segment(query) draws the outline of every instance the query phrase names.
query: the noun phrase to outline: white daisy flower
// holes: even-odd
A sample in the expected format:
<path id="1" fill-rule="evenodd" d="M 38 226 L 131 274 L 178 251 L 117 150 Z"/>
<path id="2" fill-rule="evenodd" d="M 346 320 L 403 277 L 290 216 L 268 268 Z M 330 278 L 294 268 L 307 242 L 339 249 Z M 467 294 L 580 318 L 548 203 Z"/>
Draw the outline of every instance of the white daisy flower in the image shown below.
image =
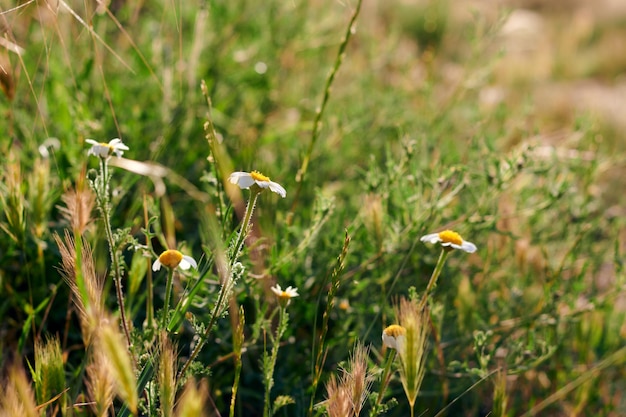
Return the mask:
<path id="1" fill-rule="evenodd" d="M 98 142 L 92 139 L 86 139 L 85 141 L 93 146 L 88 150 L 88 155 L 92 155 L 97 156 L 101 158 L 107 158 L 113 154 L 119 157 L 123 156 L 123 152 L 129 150 L 129 147 L 124 144 L 121 139 L 116 138 L 106 143 L 102 142 Z"/>
<path id="2" fill-rule="evenodd" d="M 397 351 L 402 347 L 405 338 L 406 332 L 405 328 L 397 324 L 393 324 L 385 328 L 382 333 L 382 339 L 384 346 L 394 349 Z"/>
<path id="3" fill-rule="evenodd" d="M 286 195 L 286 190 L 279 184 L 270 180 L 270 178 L 256 171 L 252 171 L 251 173 L 245 172 L 234 172 L 229 177 L 229 182 L 238 186 L 242 189 L 247 189 L 255 184 L 261 188 L 269 188 L 273 192 L 278 194 L 285 199 Z"/>
<path id="4" fill-rule="evenodd" d="M 283 307 L 289 304 L 290 300 L 295 297 L 299 296 L 296 288 L 289 286 L 284 291 L 278 283 L 273 287 L 271 287 L 272 292 L 278 297 L 280 303 Z"/>
<path id="5" fill-rule="evenodd" d="M 424 236 L 419 239 L 423 242 L 433 243 L 441 243 L 442 246 L 450 248 L 459 249 L 469 253 L 474 253 L 477 249 L 476 245 L 471 242 L 466 241 L 457 233 L 453 231 L 449 230 L 445 230 L 438 233 L 429 234 Z"/>
<path id="6" fill-rule="evenodd" d="M 179 267 L 184 270 L 186 270 L 193 266 L 193 267 L 197 269 L 197 264 L 195 260 L 190 256 L 184 255 L 180 252 L 176 250 L 167 250 L 161 254 L 157 260 L 153 263 L 152 270 L 157 271 L 161 269 L 161 266 L 165 266 L 172 269 Z"/>

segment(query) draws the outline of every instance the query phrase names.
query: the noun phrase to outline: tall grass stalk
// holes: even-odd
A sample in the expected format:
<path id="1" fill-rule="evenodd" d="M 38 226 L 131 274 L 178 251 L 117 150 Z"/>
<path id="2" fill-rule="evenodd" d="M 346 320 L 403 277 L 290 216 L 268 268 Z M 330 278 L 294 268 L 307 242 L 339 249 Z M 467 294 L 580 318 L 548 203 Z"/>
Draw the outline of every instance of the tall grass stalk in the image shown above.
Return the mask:
<path id="1" fill-rule="evenodd" d="M 232 389 L 231 400 L 229 410 L 229 417 L 234 417 L 238 389 L 239 387 L 242 364 L 241 358 L 243 349 L 245 317 L 243 307 L 240 306 L 238 326 L 233 334 L 233 349 L 235 365 L 234 374 L 234 379 Z"/>
<path id="2" fill-rule="evenodd" d="M 267 350 L 264 350 L 262 364 L 264 379 L 264 404 L 263 417 L 269 417 L 272 415 L 271 410 L 272 410 L 270 396 L 272 388 L 274 384 L 274 371 L 280 345 L 280 341 L 286 330 L 288 325 L 289 316 L 286 310 L 286 305 L 281 305 L 279 308 L 279 317 L 275 335 L 269 332 L 271 345 L 272 344 L 271 352 L 268 356 Z"/>
<path id="3" fill-rule="evenodd" d="M 126 316 L 126 312 L 122 287 L 122 272 L 121 263 L 118 254 L 117 242 L 114 237 L 111 225 L 111 217 L 112 209 L 110 201 L 110 174 L 108 170 L 108 157 L 99 157 L 100 171 L 98 176 L 92 184 L 96 193 L 96 200 L 97 206 L 102 216 L 106 238 L 108 243 L 109 250 L 112 267 L 112 273 L 120 315 L 121 322 L 129 351 L 132 345 L 128 323 Z"/>
<path id="4" fill-rule="evenodd" d="M 290 211 L 287 217 L 288 224 L 290 223 L 298 203 L 301 191 L 306 175 L 313 150 L 318 139 L 321 126 L 321 121 L 330 98 L 331 88 L 335 78 L 342 64 L 347 46 L 351 38 L 352 34 L 356 32 L 356 28 L 355 24 L 361 8 L 362 0 L 358 0 L 337 53 L 333 67 L 329 73 L 325 83 L 323 96 L 321 104 L 316 110 L 316 115 L 314 120 L 308 148 L 303 158 L 302 163 L 296 175 L 296 181 L 298 185 Z"/>
<path id="5" fill-rule="evenodd" d="M 317 326 L 314 324 L 312 347 L 313 345 L 312 353 L 316 356 L 312 362 L 312 374 L 311 397 L 307 416 L 312 417 L 314 412 L 315 396 L 322 373 L 322 371 L 326 356 L 326 348 L 325 344 L 330 314 L 333 308 L 335 300 L 335 295 L 340 285 L 341 274 L 344 268 L 350 242 L 350 237 L 346 230 L 341 253 L 337 258 L 336 263 L 330 275 L 330 287 L 327 295 L 326 306 L 323 315 L 321 328 L 317 342 L 314 337 L 317 333 Z M 326 287 L 327 281 L 325 279 L 321 288 Z"/>

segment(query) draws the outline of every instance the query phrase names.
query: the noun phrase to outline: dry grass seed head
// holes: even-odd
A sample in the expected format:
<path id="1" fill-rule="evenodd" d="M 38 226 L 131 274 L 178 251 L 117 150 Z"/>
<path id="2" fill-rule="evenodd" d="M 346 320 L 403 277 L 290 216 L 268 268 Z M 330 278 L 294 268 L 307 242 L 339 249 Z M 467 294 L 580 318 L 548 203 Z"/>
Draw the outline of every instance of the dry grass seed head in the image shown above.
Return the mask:
<path id="1" fill-rule="evenodd" d="M 342 384 L 345 384 L 351 395 L 351 404 L 355 416 L 358 416 L 368 395 L 372 383 L 374 379 L 374 375 L 368 370 L 368 361 L 369 349 L 360 343 L 355 346 L 349 365 L 349 368 L 343 372 L 342 379 Z"/>
<path id="2" fill-rule="evenodd" d="M 176 392 L 176 378 L 177 360 L 176 349 L 170 340 L 166 332 L 162 332 L 159 341 L 159 349 L 158 382 L 162 415 L 165 417 L 172 416 L 173 412 Z"/>
<path id="3" fill-rule="evenodd" d="M 129 350 L 124 341 L 118 325 L 114 320 L 107 320 L 100 329 L 96 343 L 96 349 L 101 349 L 103 354 L 109 359 L 110 366 L 109 367 L 111 373 L 114 377 L 116 393 L 125 401 L 131 411 L 136 414 L 138 406 L 139 398 L 138 400 L 136 375 L 132 363 Z"/>
<path id="4" fill-rule="evenodd" d="M 61 206 L 57 207 L 65 219 L 70 223 L 72 230 L 78 233 L 84 233 L 87 227 L 92 222 L 91 214 L 95 204 L 95 195 L 88 187 L 80 186 L 76 189 L 72 189 L 65 192 L 61 197 L 66 207 Z"/>
<path id="5" fill-rule="evenodd" d="M 34 394 L 31 387 L 31 384 L 22 368 L 17 365 L 11 365 L 8 371 L 8 378 L 2 383 L 4 392 L 0 399 L 0 416 L 14 417 L 12 416 L 38 417 L 37 407 Z"/>
<path id="6" fill-rule="evenodd" d="M 37 340 L 34 348 L 35 358 L 35 382 L 36 397 L 39 404 L 45 403 L 64 391 L 66 387 L 66 381 L 62 354 L 60 342 L 58 338 L 54 337 L 45 341 Z M 55 402 L 64 410 L 66 397 L 62 394 Z"/>
<path id="7" fill-rule="evenodd" d="M 61 256 L 61 274 L 68 285 L 72 293 L 72 299 L 77 309 L 82 332 L 85 345 L 87 346 L 91 343 L 93 335 L 98 326 L 104 321 L 105 316 L 103 290 L 104 292 L 104 279 L 100 278 L 96 275 L 94 262 L 92 251 L 90 245 L 84 239 L 82 250 L 82 266 L 81 270 L 89 305 L 85 306 L 81 292 L 76 281 L 76 258 L 75 241 L 72 235 L 66 229 L 63 241 L 59 235 L 55 234 L 54 238 L 59 248 Z"/>
<path id="8" fill-rule="evenodd" d="M 91 361 L 86 370 L 87 376 L 86 384 L 89 395 L 91 409 L 97 417 L 106 417 L 108 414 L 108 410 L 112 407 L 113 403 L 115 387 L 115 383 L 110 361 L 101 349 L 94 349 L 92 356 Z"/>
<path id="9" fill-rule="evenodd" d="M 352 403 L 351 393 L 348 387 L 343 382 L 343 378 L 339 382 L 334 374 L 330 378 L 326 385 L 327 396 L 326 405 L 326 412 L 329 417 L 345 417 L 353 415 L 352 410 L 353 410 Z"/>
<path id="10" fill-rule="evenodd" d="M 205 379 L 197 386 L 194 380 L 190 379 L 187 383 L 184 391 L 182 394 L 176 409 L 176 417 L 205 417 L 207 416 L 205 404 L 208 398 L 208 389 Z"/>
<path id="11" fill-rule="evenodd" d="M 396 315 L 399 323 L 406 331 L 404 342 L 398 352 L 400 357 L 400 371 L 401 381 L 409 402 L 413 407 L 424 376 L 427 350 L 428 335 L 430 330 L 429 321 L 429 313 L 427 308 L 421 309 L 416 303 L 405 298 L 401 298 L 399 303 L 396 307 Z"/>

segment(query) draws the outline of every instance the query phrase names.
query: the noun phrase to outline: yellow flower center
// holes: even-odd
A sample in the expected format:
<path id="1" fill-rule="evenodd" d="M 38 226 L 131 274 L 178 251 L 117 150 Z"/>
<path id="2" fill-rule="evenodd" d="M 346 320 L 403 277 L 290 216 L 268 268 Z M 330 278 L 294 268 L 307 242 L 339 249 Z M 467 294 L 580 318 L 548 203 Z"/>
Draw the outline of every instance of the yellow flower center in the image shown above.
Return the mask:
<path id="1" fill-rule="evenodd" d="M 270 182 L 270 178 L 264 175 L 257 171 L 252 171 L 250 174 L 252 178 L 256 181 Z"/>
<path id="2" fill-rule="evenodd" d="M 159 260 L 161 264 L 172 269 L 177 267 L 183 259 L 183 254 L 176 250 L 167 250 L 159 256 Z"/>
<path id="3" fill-rule="evenodd" d="M 451 243 L 457 245 L 461 245 L 463 244 L 463 240 L 461 236 L 457 233 L 453 231 L 449 230 L 446 230 L 439 233 L 439 237 L 443 243 Z"/>
<path id="4" fill-rule="evenodd" d="M 399 325 L 395 324 L 393 324 L 384 329 L 384 331 L 385 335 L 390 336 L 394 338 L 405 335 L 407 330 L 403 327 Z"/>

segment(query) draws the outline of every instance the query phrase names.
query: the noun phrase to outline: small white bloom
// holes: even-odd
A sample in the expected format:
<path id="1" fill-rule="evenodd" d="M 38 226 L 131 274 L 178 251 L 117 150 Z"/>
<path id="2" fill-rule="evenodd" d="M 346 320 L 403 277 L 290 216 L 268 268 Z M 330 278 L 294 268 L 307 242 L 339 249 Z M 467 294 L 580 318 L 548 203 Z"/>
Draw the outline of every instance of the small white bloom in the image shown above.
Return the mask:
<path id="1" fill-rule="evenodd" d="M 456 249 L 460 249 L 466 252 L 470 253 L 474 253 L 477 249 L 476 245 L 471 242 L 466 241 L 457 233 L 450 230 L 446 230 L 438 233 L 427 234 L 419 239 L 423 242 L 433 243 L 441 243 L 442 246 L 446 247 L 450 247 Z"/>
<path id="2" fill-rule="evenodd" d="M 406 329 L 400 325 L 394 324 L 385 328 L 382 333 L 382 339 L 383 343 L 386 347 L 394 349 L 399 351 L 402 346 L 403 345 L 406 333 Z"/>
<path id="3" fill-rule="evenodd" d="M 296 288 L 290 286 L 283 290 L 280 285 L 277 284 L 273 287 L 271 287 L 272 292 L 278 297 L 280 303 L 283 307 L 287 306 L 292 298 L 299 296 Z"/>
<path id="4" fill-rule="evenodd" d="M 162 265 L 173 269 L 177 267 L 186 270 L 193 266 L 193 267 L 197 269 L 197 264 L 195 260 L 190 256 L 184 255 L 180 252 L 176 250 L 167 250 L 161 254 L 157 260 L 153 263 L 152 270 L 155 271 L 159 271 Z"/>
<path id="5" fill-rule="evenodd" d="M 102 158 L 107 158 L 113 154 L 119 157 L 123 156 L 123 152 L 129 150 L 129 147 L 124 144 L 121 139 L 116 138 L 106 143 L 102 142 L 98 142 L 92 139 L 86 139 L 85 141 L 93 146 L 88 150 L 88 155 L 93 155 Z"/>
<path id="6" fill-rule="evenodd" d="M 271 289 L 278 297 L 285 298 L 291 298 L 299 296 L 299 295 L 296 288 L 290 286 L 288 287 L 284 290 L 282 290 L 280 285 L 276 284 L 273 288 L 272 286 Z"/>
<path id="7" fill-rule="evenodd" d="M 285 199 L 286 195 L 286 190 L 279 184 L 270 180 L 270 178 L 256 171 L 252 171 L 251 173 L 245 172 L 234 172 L 229 177 L 229 182 L 238 186 L 242 189 L 247 189 L 255 184 L 261 188 L 269 188 L 273 192 L 278 194 Z"/>

